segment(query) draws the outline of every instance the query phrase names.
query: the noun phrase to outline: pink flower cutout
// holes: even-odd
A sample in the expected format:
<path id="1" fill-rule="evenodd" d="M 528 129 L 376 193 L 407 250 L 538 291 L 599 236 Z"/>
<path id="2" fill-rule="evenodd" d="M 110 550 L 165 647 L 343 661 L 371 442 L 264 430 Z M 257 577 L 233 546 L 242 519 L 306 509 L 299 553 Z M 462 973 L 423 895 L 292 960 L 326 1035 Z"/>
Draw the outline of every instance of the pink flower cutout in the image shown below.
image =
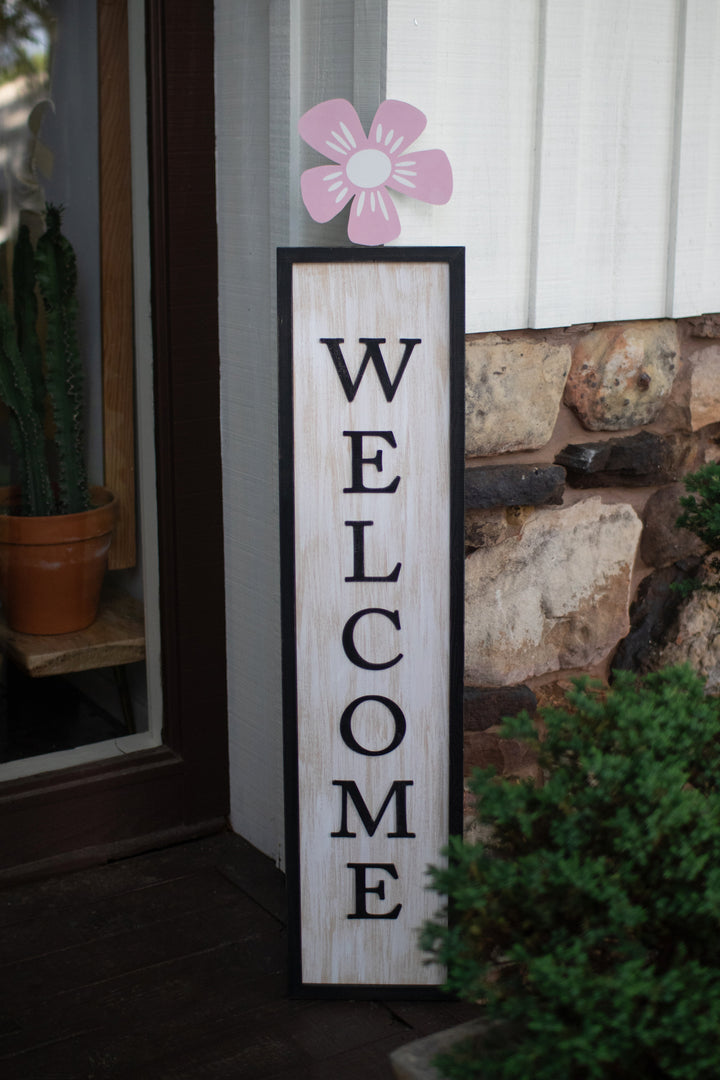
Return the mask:
<path id="1" fill-rule="evenodd" d="M 400 235 L 400 221 L 388 188 L 432 204 L 445 204 L 452 194 L 452 170 L 446 154 L 441 150 L 423 150 L 410 153 L 409 148 L 426 127 L 426 117 L 420 110 L 402 101 L 386 100 L 380 105 L 373 120 L 368 138 L 365 134 L 354 107 L 345 99 L 333 99 L 318 104 L 303 115 L 299 122 L 299 132 L 304 141 L 327 157 L 335 165 L 323 165 L 304 171 L 301 177 L 301 190 L 304 203 L 313 220 L 324 223 L 336 216 L 353 198 L 347 233 L 353 242 L 370 246 L 390 242 Z"/>

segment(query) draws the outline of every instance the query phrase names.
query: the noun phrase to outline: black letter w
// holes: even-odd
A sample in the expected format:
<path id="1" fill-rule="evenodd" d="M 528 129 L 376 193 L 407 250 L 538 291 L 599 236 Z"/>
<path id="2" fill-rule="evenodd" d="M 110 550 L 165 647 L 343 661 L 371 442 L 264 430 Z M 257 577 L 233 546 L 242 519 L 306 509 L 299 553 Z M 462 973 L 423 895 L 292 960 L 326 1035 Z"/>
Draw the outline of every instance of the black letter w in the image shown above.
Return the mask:
<path id="1" fill-rule="evenodd" d="M 405 345 L 405 350 L 394 381 L 391 381 L 379 346 L 387 341 L 382 338 L 359 338 L 359 343 L 367 347 L 355 382 L 353 382 L 346 365 L 340 346 L 344 339 L 322 338 L 321 342 L 327 345 L 348 402 L 353 402 L 368 364 L 372 360 L 381 386 L 387 401 L 391 402 L 399 385 L 414 348 L 423 339 L 399 339 L 401 344 Z"/>

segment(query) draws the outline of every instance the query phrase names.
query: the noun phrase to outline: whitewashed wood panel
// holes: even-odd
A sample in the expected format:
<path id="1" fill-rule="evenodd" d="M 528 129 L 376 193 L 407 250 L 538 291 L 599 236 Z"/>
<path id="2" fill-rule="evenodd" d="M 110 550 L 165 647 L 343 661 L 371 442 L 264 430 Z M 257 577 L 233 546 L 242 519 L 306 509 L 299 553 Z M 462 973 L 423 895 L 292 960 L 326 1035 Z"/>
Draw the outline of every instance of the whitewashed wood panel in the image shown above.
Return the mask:
<path id="1" fill-rule="evenodd" d="M 539 5 L 532 0 L 443 0 L 388 0 L 386 97 L 407 100 L 428 116 L 428 127 L 415 145 L 419 148 L 440 147 L 447 152 L 454 171 L 454 192 L 449 205 L 435 207 L 408 199 L 396 200 L 403 229 L 398 244 L 458 244 L 467 247 L 467 296 L 468 330 L 526 325 L 531 251 Z"/>
<path id="2" fill-rule="evenodd" d="M 679 133 L 677 151 L 676 241 L 669 293 L 669 314 L 679 317 L 720 309 L 720 4 L 715 0 L 688 0 L 681 85 L 679 89 Z"/>
<path id="3" fill-rule="evenodd" d="M 437 897 L 426 888 L 426 866 L 436 861 L 448 835 L 450 579 L 448 267 L 442 264 L 359 263 L 342 265 L 296 264 L 293 270 L 293 345 L 298 776 L 299 796 L 303 982 L 314 984 L 434 985 L 443 981 L 441 968 L 425 965 L 417 944 L 417 929 L 437 911 Z M 339 720 L 348 704 L 365 695 L 380 695 L 399 705 L 407 721 L 405 737 L 388 755 L 368 756 L 352 751 L 339 735 Z M 365 350 L 359 338 L 382 337 L 388 370 L 394 379 L 404 351 L 400 338 L 419 339 L 392 400 L 388 402 L 370 365 L 352 403 L 348 401 L 322 338 L 340 338 L 349 372 L 354 380 Z M 407 826 L 414 837 L 391 838 L 395 809 L 390 807 L 373 837 L 367 834 L 353 809 L 348 820 L 355 837 L 332 837 L 342 821 L 338 780 L 355 781 L 372 816 L 377 814 L 395 779 L 412 782 L 407 794 Z M 353 716 L 353 733 L 361 745 L 378 751 L 391 743 L 395 729 L 388 708 L 366 702 Z M 349 918 L 355 908 L 354 877 L 348 866 L 355 863 L 388 864 L 397 868 L 396 881 L 376 870 L 367 872 L 383 881 L 384 903 L 372 895 L 367 903 L 375 918 Z M 352 485 L 349 431 L 392 431 L 397 447 L 371 434 L 364 439 L 365 458 L 381 453 L 378 465 L 365 467 L 362 481 L 369 488 L 384 488 L 400 476 L 396 492 L 343 492 Z M 401 654 L 401 661 L 383 670 L 369 670 L 351 663 L 342 645 L 343 628 L 354 613 L 371 608 L 399 612 L 399 629 L 385 616 L 365 615 L 353 634 L 360 656 L 381 664 Z M 366 574 L 384 576 L 402 562 L 397 581 L 353 581 L 353 536 L 346 521 L 372 521 L 366 532 Z M 401 903 L 397 919 L 376 914 L 391 910 Z"/>

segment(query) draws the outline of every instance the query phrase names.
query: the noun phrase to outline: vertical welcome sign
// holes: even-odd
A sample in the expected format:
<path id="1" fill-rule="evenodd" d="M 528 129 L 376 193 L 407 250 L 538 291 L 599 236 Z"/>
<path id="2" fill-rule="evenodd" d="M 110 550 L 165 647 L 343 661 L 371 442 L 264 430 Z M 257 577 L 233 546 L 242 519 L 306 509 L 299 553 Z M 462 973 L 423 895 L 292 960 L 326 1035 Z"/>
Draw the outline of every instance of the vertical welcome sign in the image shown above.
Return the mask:
<path id="1" fill-rule="evenodd" d="M 428 890 L 427 865 L 438 861 L 449 833 L 461 830 L 461 779 L 464 351 L 463 322 L 464 250 L 459 248 L 311 249 L 278 251 L 280 375 L 281 505 L 286 816 L 291 932 L 291 989 L 311 996 L 436 994 L 444 972 L 426 964 L 417 944 L 418 929 L 438 908 L 437 896 Z"/>

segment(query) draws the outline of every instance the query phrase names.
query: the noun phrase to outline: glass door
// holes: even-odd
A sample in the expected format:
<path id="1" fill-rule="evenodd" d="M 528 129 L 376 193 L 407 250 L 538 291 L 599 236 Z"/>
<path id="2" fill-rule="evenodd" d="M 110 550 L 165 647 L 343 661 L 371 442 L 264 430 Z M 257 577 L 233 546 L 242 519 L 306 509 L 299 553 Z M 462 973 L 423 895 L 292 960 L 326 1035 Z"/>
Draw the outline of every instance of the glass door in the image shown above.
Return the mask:
<path id="1" fill-rule="evenodd" d="M 138 512 L 136 476 L 145 484 L 154 479 L 153 444 L 135 469 L 136 422 L 147 424 L 148 417 L 135 412 L 133 347 L 131 114 L 127 11 L 124 3 L 96 4 L 71 0 L 7 0 L 2 6 L 3 31 L 0 58 L 0 154 L 3 160 L 0 233 L 1 294 L 14 318 L 21 374 L 32 374 L 33 351 L 40 350 L 40 392 L 46 396 L 36 405 L 51 484 L 56 485 L 65 465 L 56 445 L 57 410 L 80 397 L 82 450 L 89 485 L 102 485 L 112 494 L 116 510 L 108 563 L 98 613 L 89 626 L 60 634 L 38 614 L 33 624 L 14 608 L 25 600 L 6 595 L 0 631 L 4 645 L 4 695 L 0 737 L 0 780 L 106 758 L 159 743 L 159 726 L 149 716 L 145 635 L 144 570 L 155 561 L 156 537 Z M 58 208 L 62 233 L 72 248 L 77 282 L 71 332 L 77 335 L 77 365 L 84 379 L 78 396 L 70 372 L 58 389 L 49 369 L 71 362 L 56 347 L 48 305 L 53 302 L 38 283 L 22 277 L 35 272 L 48 222 L 48 205 Z M 29 421 L 5 410 L 1 485 L 23 485 L 26 448 L 12 426 Z M 12 578 L 19 558 L 15 544 L 2 559 L 3 573 Z M 38 309 L 33 339 L 24 321 L 31 299 Z M 0 358 L 17 381 L 9 354 Z M 134 123 L 144 127 L 144 100 Z M 51 600 L 63 585 L 51 586 Z"/>
<path id="2" fill-rule="evenodd" d="M 90 483 L 109 488 L 117 497 L 118 513 L 97 620 L 78 632 L 32 633 L 10 626 L 4 609 L 0 633 L 3 678 L 0 714 L 0 879 L 94 861 L 223 827 L 228 809 L 227 743 L 214 165 L 213 6 L 196 0 L 0 0 L 5 44 L 0 99 L 3 125 L 0 234 L 1 295 L 12 307 L 13 263 L 24 224 L 34 248 L 47 225 L 46 204 L 62 205 L 62 226 L 77 259 L 78 341 L 87 373 L 87 460 Z M 7 413 L 0 418 L 0 486 L 16 482 L 18 449 Z M 46 413 L 42 439 L 53 435 L 53 413 Z M 40 311 L 39 340 L 46 350 L 49 336 Z"/>

